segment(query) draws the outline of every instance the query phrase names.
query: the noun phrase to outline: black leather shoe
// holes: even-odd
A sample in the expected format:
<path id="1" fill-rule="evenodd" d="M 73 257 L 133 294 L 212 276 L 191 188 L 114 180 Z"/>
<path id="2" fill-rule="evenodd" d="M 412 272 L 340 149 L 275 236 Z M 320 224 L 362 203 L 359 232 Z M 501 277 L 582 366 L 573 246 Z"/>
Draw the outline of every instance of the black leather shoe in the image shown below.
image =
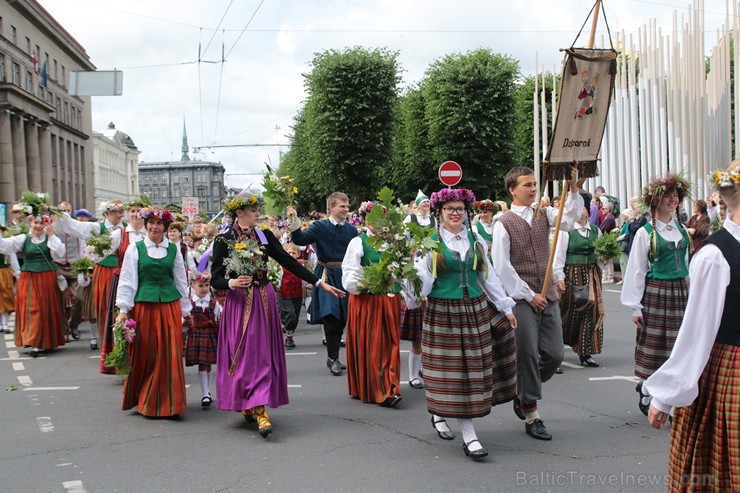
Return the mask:
<path id="1" fill-rule="evenodd" d="M 454 440 L 454 434 L 450 431 L 441 431 L 436 428 L 436 423 L 442 423 L 442 422 L 446 423 L 446 419 L 440 419 L 436 421 L 434 419 L 435 415 L 431 415 L 431 421 L 433 426 L 439 437 L 440 438 L 446 440 Z"/>
<path id="2" fill-rule="evenodd" d="M 323 339 L 322 342 L 323 346 L 327 346 L 327 344 L 326 339 Z"/>
<path id="3" fill-rule="evenodd" d="M 561 368 L 560 366 L 556 368 L 555 373 L 556 374 L 563 374 L 562 366 Z"/>
<path id="4" fill-rule="evenodd" d="M 99 348 L 98 343 L 96 342 L 92 342 L 91 340 L 90 345 L 90 349 L 93 350 L 98 350 Z"/>
<path id="5" fill-rule="evenodd" d="M 581 365 L 584 366 L 584 365 L 590 367 L 599 367 L 599 364 L 593 359 L 591 355 L 588 355 L 584 357 L 583 356 L 579 357 Z"/>
<path id="6" fill-rule="evenodd" d="M 345 364 L 341 363 L 341 362 L 340 360 L 339 364 L 342 370 L 346 370 L 347 368 Z"/>
<path id="7" fill-rule="evenodd" d="M 551 440 L 552 436 L 547 430 L 544 424 L 541 419 L 536 419 L 533 423 L 529 424 L 525 424 L 525 429 L 526 433 L 536 439 L 543 440 Z"/>
<path id="8" fill-rule="evenodd" d="M 390 407 L 388 408 L 394 407 L 402 400 L 402 396 L 400 394 L 396 394 L 391 397 L 387 398 L 381 403 L 379 405 L 382 407 Z"/>
<path id="9" fill-rule="evenodd" d="M 206 407 L 210 407 L 212 403 L 212 399 L 210 395 L 206 396 L 201 399 L 201 406 L 205 408 Z"/>
<path id="10" fill-rule="evenodd" d="M 40 352 L 39 350 L 31 350 L 30 352 L 30 356 L 33 358 L 37 358 L 39 356 Z"/>
<path id="11" fill-rule="evenodd" d="M 515 397 L 513 403 L 513 409 L 516 416 L 521 420 L 526 420 L 526 416 L 521 408 L 521 402 L 518 397 Z"/>
<path id="12" fill-rule="evenodd" d="M 638 406 L 641 412 L 646 416 L 648 415 L 650 404 L 643 404 L 643 398 L 647 397 L 649 398 L 650 396 L 642 391 L 644 381 L 640 381 L 636 387 L 636 391 L 638 392 L 639 396 Z"/>
<path id="13" fill-rule="evenodd" d="M 488 452 L 485 448 L 481 448 L 474 451 L 469 451 L 469 445 L 476 442 L 480 443 L 477 439 L 469 442 L 464 445 L 464 454 L 474 460 L 478 460 L 488 456 Z"/>
<path id="14" fill-rule="evenodd" d="M 421 389 L 425 388 L 421 380 L 417 377 L 410 380 L 409 379 L 409 384 L 411 388 L 417 389 Z"/>
<path id="15" fill-rule="evenodd" d="M 296 347 L 296 345 L 292 337 L 290 337 L 285 339 L 285 343 L 284 344 L 286 349 L 292 349 Z"/>
<path id="16" fill-rule="evenodd" d="M 342 375 L 342 371 L 341 364 L 338 359 L 333 359 L 329 358 L 328 360 L 327 358 L 327 366 L 330 370 L 330 371 L 333 375 L 338 376 Z"/>

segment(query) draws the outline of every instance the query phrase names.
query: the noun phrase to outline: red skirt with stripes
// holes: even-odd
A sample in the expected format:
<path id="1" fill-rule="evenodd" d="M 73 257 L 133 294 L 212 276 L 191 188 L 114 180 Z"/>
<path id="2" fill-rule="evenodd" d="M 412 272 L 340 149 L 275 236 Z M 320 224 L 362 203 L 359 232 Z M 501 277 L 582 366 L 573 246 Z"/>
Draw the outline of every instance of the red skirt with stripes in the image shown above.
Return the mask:
<path id="1" fill-rule="evenodd" d="M 349 300 L 348 317 L 346 333 L 346 349 L 348 384 L 349 395 L 368 403 L 381 403 L 386 399 L 400 393 L 400 341 L 399 337 L 400 295 L 392 297 L 377 295 L 352 295 Z"/>
<path id="2" fill-rule="evenodd" d="M 516 396 L 516 349 L 514 332 L 505 316 L 491 305 L 484 295 L 473 299 L 466 297 L 460 300 L 429 298 L 424 310 L 424 322 L 422 334 L 422 360 L 427 408 L 430 413 L 445 417 L 466 418 L 482 417 L 490 413 L 491 406 L 511 401 Z"/>
<path id="3" fill-rule="evenodd" d="M 16 320 L 15 343 L 17 347 L 31 347 L 44 350 L 56 348 L 65 344 L 64 326 L 66 322 L 63 311 L 61 294 L 56 283 L 57 277 L 57 271 L 36 272 L 22 271 L 19 280 L 15 304 Z"/>
<path id="4" fill-rule="evenodd" d="M 139 413 L 146 416 L 170 416 L 184 413 L 186 409 L 186 397 L 183 358 L 182 313 L 180 300 L 167 303 L 157 303 L 137 302 L 130 316 L 137 322 L 135 338 L 129 347 L 131 362 L 131 370 L 124 383 L 122 409 L 127 410 L 136 407 Z"/>
<path id="5" fill-rule="evenodd" d="M 637 328 L 635 356 L 635 376 L 646 380 L 669 358 L 681 325 L 688 298 L 688 288 L 685 279 L 663 280 L 649 278 L 646 282 L 645 291 L 642 300 L 644 325 Z"/>
<path id="6" fill-rule="evenodd" d="M 676 409 L 673 418 L 669 462 L 670 492 L 740 492 L 740 347 L 715 343 L 699 384 L 699 394 L 690 406 Z"/>

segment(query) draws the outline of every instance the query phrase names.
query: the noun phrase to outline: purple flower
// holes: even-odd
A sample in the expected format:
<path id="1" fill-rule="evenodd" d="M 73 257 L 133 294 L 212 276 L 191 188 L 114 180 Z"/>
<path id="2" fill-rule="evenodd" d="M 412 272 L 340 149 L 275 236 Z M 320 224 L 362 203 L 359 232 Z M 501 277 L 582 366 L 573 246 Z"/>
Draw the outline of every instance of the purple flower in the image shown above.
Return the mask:
<path id="1" fill-rule="evenodd" d="M 433 209 L 438 209 L 448 202 L 455 202 L 457 201 L 464 202 L 467 208 L 471 208 L 475 200 L 475 195 L 469 189 L 461 188 L 456 189 L 444 188 L 439 191 L 432 193 L 430 200 L 430 204 Z"/>

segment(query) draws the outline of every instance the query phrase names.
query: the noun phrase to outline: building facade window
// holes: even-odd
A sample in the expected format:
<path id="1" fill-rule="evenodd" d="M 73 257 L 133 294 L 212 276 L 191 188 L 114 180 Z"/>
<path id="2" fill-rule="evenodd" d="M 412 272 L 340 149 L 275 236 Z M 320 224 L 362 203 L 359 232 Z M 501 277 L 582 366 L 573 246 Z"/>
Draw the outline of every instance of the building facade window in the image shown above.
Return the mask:
<path id="1" fill-rule="evenodd" d="M 67 125 L 69 125 L 69 104 L 66 102 L 64 102 L 63 118 L 63 122 Z"/>
<path id="2" fill-rule="evenodd" d="M 212 195 L 215 197 L 219 197 L 220 195 L 220 189 L 218 185 L 214 185 L 212 188 Z"/>
<path id="3" fill-rule="evenodd" d="M 31 55 L 31 41 L 29 37 L 25 37 L 25 46 L 26 54 Z"/>
<path id="4" fill-rule="evenodd" d="M 13 81 L 12 79 L 13 84 L 20 86 L 21 82 L 20 81 L 20 67 L 17 63 L 13 63 L 12 66 L 13 74 L 12 72 L 13 77 Z"/>
<path id="5" fill-rule="evenodd" d="M 64 87 L 66 87 L 66 71 L 64 66 L 62 64 L 61 71 L 61 85 Z"/>
<path id="6" fill-rule="evenodd" d="M 201 187 L 198 187 L 196 191 L 197 195 L 197 197 L 204 198 L 206 197 L 206 189 Z"/>
<path id="7" fill-rule="evenodd" d="M 56 59 L 54 59 L 53 62 L 53 78 L 54 80 L 58 80 L 58 63 Z"/>
<path id="8" fill-rule="evenodd" d="M 6 81 L 5 74 L 5 64 L 4 55 L 0 53 L 0 82 L 4 82 Z"/>
<path id="9" fill-rule="evenodd" d="M 164 174 L 161 178 L 161 183 L 163 184 L 167 184 L 168 180 L 167 182 L 167 176 L 165 175 Z"/>
<path id="10" fill-rule="evenodd" d="M 25 85 L 25 89 L 30 92 L 33 93 L 32 81 L 32 77 L 31 72 L 26 71 Z"/>
<path id="11" fill-rule="evenodd" d="M 11 42 L 15 45 L 17 45 L 17 31 L 15 27 L 11 25 Z"/>

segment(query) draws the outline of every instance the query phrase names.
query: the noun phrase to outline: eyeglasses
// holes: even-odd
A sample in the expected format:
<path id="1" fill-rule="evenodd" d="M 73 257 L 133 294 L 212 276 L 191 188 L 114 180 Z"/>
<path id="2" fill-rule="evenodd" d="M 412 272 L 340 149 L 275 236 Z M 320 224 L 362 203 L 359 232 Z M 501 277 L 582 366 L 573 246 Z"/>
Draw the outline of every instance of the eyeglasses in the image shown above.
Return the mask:
<path id="1" fill-rule="evenodd" d="M 451 215 L 455 214 L 456 215 L 463 215 L 466 209 L 463 207 L 451 208 L 453 207 L 443 207 L 442 210 Z"/>

